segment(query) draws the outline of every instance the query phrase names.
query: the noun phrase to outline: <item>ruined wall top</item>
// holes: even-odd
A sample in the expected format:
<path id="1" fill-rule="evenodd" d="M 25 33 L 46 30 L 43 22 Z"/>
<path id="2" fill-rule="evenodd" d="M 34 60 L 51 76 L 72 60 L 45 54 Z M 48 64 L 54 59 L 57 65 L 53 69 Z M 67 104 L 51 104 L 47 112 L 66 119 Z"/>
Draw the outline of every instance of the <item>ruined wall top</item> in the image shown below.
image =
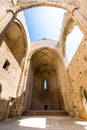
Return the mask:
<path id="1" fill-rule="evenodd" d="M 86 14 L 87 10 L 86 12 L 87 2 L 86 0 L 81 1 L 83 0 L 0 0 L 0 13 L 1 13 L 6 10 L 11 8 L 12 10 L 12 7 L 17 8 L 18 6 L 18 11 L 20 11 L 31 7 L 40 6 L 51 6 L 63 8 L 69 11 L 71 11 L 75 8 L 77 7 L 81 8 L 82 12 L 84 9 Z"/>
<path id="2" fill-rule="evenodd" d="M 71 4 L 75 3 L 76 0 L 14 0 L 18 2 L 16 3 L 22 3 L 33 2 L 37 1 L 42 2 L 48 2 L 46 1 L 51 2 L 56 2 L 67 3 L 71 3 Z"/>
<path id="3" fill-rule="evenodd" d="M 44 5 L 47 6 L 52 6 L 59 7 L 57 6 L 62 7 L 68 9 L 69 4 L 70 5 L 74 5 L 73 6 L 78 4 L 77 0 L 3 0 L 5 1 L 1 0 L 0 1 L 0 10 L 5 9 L 3 10 L 14 7 L 19 7 L 17 6 L 21 7 L 21 10 L 31 7 L 43 5 L 44 7 Z"/>
<path id="4" fill-rule="evenodd" d="M 79 5 L 79 0 L 3 0 L 5 1 L 1 0 L 0 1 L 0 13 L 2 10 L 2 12 L 6 10 L 6 9 L 10 9 L 11 8 L 12 10 L 12 7 L 17 8 L 18 8 L 18 11 L 24 10 L 24 9 L 37 6 L 51 6 L 63 8 L 70 11 L 74 9 L 72 8 L 74 8 Z"/>
<path id="5" fill-rule="evenodd" d="M 49 6 L 60 7 L 65 9 L 70 10 L 75 6 L 79 5 L 78 4 L 77 0 L 16 0 L 16 4 L 18 7 L 18 4 L 21 8 L 21 10 L 24 9 L 31 7 L 40 6 Z"/>

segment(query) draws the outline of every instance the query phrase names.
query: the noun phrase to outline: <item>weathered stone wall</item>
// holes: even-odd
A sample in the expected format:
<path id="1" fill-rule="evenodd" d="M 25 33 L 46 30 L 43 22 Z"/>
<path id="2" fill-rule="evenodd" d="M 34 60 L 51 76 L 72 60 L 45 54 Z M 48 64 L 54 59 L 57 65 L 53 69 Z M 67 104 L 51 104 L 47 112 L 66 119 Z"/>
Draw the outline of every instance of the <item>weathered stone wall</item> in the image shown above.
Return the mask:
<path id="1" fill-rule="evenodd" d="M 84 89 L 87 90 L 87 41 L 86 36 L 82 41 L 78 49 L 71 62 L 68 68 L 68 71 L 67 71 L 69 74 L 71 80 L 72 86 L 73 101 L 74 103 L 74 110 L 75 116 L 78 115 L 80 117 L 87 119 L 86 108 L 87 110 L 86 106 L 87 100 L 85 96 L 83 91 Z M 85 97 L 85 103 L 82 102 L 84 102 L 83 100 Z"/>
<path id="2" fill-rule="evenodd" d="M 85 0 L 81 1 L 83 0 L 80 0 L 80 8 L 79 9 L 82 16 L 87 20 L 87 9 L 86 11 L 87 5 L 87 1 Z"/>
<path id="3" fill-rule="evenodd" d="M 21 69 L 14 57 L 8 47 L 4 41 L 3 41 L 0 48 L 0 76 L 1 74 L 0 79 L 0 120 L 5 118 L 6 115 L 4 114 L 8 112 L 10 105 L 11 102 L 12 104 L 11 100 L 13 100 L 14 101 L 16 97 L 18 86 L 20 78 L 21 73 Z"/>
<path id="4" fill-rule="evenodd" d="M 13 6 L 12 0 L 1 0 L 0 3 L 0 13 L 1 15 L 0 20 L 4 20 L 3 19 L 6 13 L 6 10 L 10 8 L 10 7 L 14 7 Z"/>
<path id="5" fill-rule="evenodd" d="M 2 76 L 0 77 L 1 79 L 1 89 L 0 87 L 1 95 L 0 106 L 1 110 L 0 115 L 0 120 L 3 120 L 9 116 L 9 112 L 10 114 L 10 116 L 15 116 L 21 114 L 22 110 L 23 110 L 23 106 L 25 94 L 24 89 L 26 82 L 27 71 L 28 63 L 27 61 L 28 57 L 30 41 L 27 29 L 26 23 L 25 21 L 23 12 L 20 12 L 17 17 L 17 18 L 14 23 L 12 23 L 10 27 L 7 31 L 4 37 L 3 36 L 3 41 L 1 45 L 0 59 L 0 65 L 2 68 L 1 72 Z M 20 20 L 21 18 L 21 22 Z M 27 32 L 27 36 L 26 34 Z M 28 45 L 27 43 L 28 41 Z"/>
<path id="6" fill-rule="evenodd" d="M 47 72 L 42 72 L 44 73 L 38 72 L 33 76 L 35 76 L 34 85 L 32 89 L 33 89 L 33 93 L 31 101 L 32 101 L 31 106 L 31 108 L 29 109 L 34 110 L 46 110 L 44 109 L 51 110 L 58 110 L 63 107 L 59 106 L 62 104 L 59 103 L 59 99 L 60 100 L 58 96 L 60 95 L 57 93 L 60 93 L 59 89 L 57 85 L 58 84 L 56 78 L 57 75 L 56 75 L 54 71 L 53 70 L 50 74 Z M 44 80 L 48 81 L 47 82 L 47 90 L 44 90 Z M 45 107 L 46 105 L 46 109 Z"/>
<path id="7" fill-rule="evenodd" d="M 11 108 L 10 115 L 10 116 L 14 117 L 12 116 L 18 116 L 22 114 L 20 113 L 22 113 L 26 103 L 25 103 L 27 99 L 26 98 L 26 92 L 25 92 L 27 81 L 29 66 L 30 62 L 29 61 L 29 53 L 30 41 L 29 34 L 27 28 L 26 22 L 24 17 L 24 13 L 22 12 L 21 12 L 17 15 L 18 23 L 20 23 L 21 27 L 20 29 L 19 27 L 19 32 L 17 29 L 16 31 L 16 35 L 14 36 L 20 37 L 16 39 L 18 39 L 18 42 L 16 42 L 17 46 L 15 48 L 15 45 L 14 45 L 16 53 L 16 57 L 17 56 L 21 57 L 19 56 L 22 55 L 20 67 L 22 68 L 22 71 L 18 87 L 17 96 L 17 97 Z M 14 39 L 13 42 L 15 39 L 14 37 Z M 15 43 L 14 41 L 13 44 Z"/>
<path id="8" fill-rule="evenodd" d="M 66 40 L 68 35 L 70 34 L 74 27 L 76 23 L 75 22 L 72 17 L 72 14 L 69 12 L 65 13 L 64 14 L 62 25 L 62 28 L 61 29 L 59 42 L 61 47 L 61 51 L 62 51 L 64 57 L 66 57 L 66 52 L 65 54 L 66 50 Z"/>

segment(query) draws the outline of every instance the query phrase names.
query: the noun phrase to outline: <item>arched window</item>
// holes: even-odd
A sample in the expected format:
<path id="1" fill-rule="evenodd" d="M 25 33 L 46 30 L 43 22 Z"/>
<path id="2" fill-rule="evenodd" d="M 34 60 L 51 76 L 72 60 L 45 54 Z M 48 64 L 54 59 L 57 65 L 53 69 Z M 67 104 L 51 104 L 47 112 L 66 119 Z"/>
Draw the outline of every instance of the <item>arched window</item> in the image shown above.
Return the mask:
<path id="1" fill-rule="evenodd" d="M 43 83 L 44 87 L 43 85 L 44 88 L 44 91 L 46 91 L 48 87 L 47 82 L 47 80 L 44 80 L 44 85 Z"/>
<path id="2" fill-rule="evenodd" d="M 81 88 L 82 101 L 86 112 L 87 114 L 87 89 L 82 87 Z"/>

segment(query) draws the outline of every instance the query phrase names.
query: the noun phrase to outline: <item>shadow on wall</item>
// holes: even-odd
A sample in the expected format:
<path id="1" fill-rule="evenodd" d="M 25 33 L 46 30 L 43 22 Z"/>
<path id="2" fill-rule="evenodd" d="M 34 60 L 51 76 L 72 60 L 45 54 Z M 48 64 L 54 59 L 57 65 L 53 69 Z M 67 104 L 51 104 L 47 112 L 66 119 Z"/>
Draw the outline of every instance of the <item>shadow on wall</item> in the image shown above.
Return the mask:
<path id="1" fill-rule="evenodd" d="M 4 37 L 0 47 L 0 76 L 0 95 L 0 120 L 5 120 L 6 118 L 16 116 L 21 114 L 18 114 L 21 108 L 19 107 L 21 106 L 23 97 L 25 92 L 22 93 L 20 97 L 16 97 L 16 91 L 18 88 L 19 83 L 21 74 L 22 70 L 23 71 L 25 63 L 25 59 L 27 52 L 27 47 L 26 34 L 24 29 L 18 21 L 16 20 L 10 27 L 7 31 Z M 13 31 L 14 29 L 14 33 Z"/>
<path id="2" fill-rule="evenodd" d="M 8 100 L 2 99 L 0 99 L 0 121 L 3 121 L 8 118 L 19 116 L 21 116 L 21 115 L 23 111 L 23 105 L 25 96 L 25 92 L 23 92 L 20 97 L 17 97 L 16 99 L 12 97 L 8 97 L 10 98 Z"/>

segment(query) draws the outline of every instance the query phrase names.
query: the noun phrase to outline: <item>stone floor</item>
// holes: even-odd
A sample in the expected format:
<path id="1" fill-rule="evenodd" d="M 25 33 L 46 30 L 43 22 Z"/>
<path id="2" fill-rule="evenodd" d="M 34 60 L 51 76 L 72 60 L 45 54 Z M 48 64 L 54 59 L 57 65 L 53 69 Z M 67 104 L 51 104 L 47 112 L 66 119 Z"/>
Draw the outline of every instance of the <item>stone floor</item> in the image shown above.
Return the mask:
<path id="1" fill-rule="evenodd" d="M 5 121 L 0 123 L 0 130 L 86 130 L 87 128 L 87 121 L 85 121 L 73 119 L 71 117 L 65 116 L 30 116 L 26 117 L 22 117 L 20 118 L 9 119 Z"/>

